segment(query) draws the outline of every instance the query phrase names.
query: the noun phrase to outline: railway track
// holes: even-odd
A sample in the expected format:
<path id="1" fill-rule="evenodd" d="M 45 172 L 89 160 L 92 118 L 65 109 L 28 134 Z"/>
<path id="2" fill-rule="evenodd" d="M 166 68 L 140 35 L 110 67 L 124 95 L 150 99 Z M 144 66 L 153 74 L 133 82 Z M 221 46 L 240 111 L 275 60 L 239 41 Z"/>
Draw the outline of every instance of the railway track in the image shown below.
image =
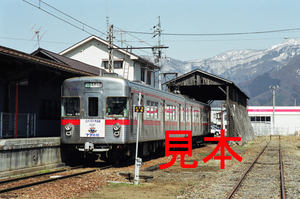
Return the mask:
<path id="1" fill-rule="evenodd" d="M 284 178 L 281 148 L 280 139 L 280 135 L 277 140 L 274 135 L 272 138 L 270 135 L 270 140 L 253 162 L 250 165 L 242 175 L 232 190 L 227 196 L 227 199 L 232 198 L 285 198 Z"/>
<path id="2" fill-rule="evenodd" d="M 103 170 L 111 167 L 113 166 L 110 165 L 106 166 L 94 169 L 90 169 L 78 172 L 73 172 L 73 171 L 81 168 L 84 166 L 80 166 L 69 168 L 63 169 L 61 170 L 44 173 L 32 175 L 16 178 L 5 180 L 0 181 L 0 194 L 5 194 L 5 193 L 21 189 L 46 183 L 52 182 L 58 180 L 69 178 L 76 176 L 83 175 L 85 174 L 94 172 L 98 170 Z M 65 171 L 66 173 L 59 175 L 55 175 L 53 174 L 58 174 Z M 1 198 L 4 195 L 0 195 Z"/>

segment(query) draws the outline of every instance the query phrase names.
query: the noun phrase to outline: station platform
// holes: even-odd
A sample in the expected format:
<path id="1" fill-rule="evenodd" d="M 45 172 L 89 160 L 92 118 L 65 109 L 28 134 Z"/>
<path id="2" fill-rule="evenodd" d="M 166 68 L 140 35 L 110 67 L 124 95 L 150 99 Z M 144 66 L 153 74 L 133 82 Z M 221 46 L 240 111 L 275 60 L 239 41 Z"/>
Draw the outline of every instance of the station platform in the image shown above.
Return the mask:
<path id="1" fill-rule="evenodd" d="M 60 141 L 60 137 L 43 137 L 39 138 L 23 138 L 1 139 L 0 142 L 0 176 L 2 176 L 6 173 L 16 173 L 17 170 L 32 169 L 35 167 L 47 168 L 47 165 L 59 165 L 63 164 L 61 158 Z"/>

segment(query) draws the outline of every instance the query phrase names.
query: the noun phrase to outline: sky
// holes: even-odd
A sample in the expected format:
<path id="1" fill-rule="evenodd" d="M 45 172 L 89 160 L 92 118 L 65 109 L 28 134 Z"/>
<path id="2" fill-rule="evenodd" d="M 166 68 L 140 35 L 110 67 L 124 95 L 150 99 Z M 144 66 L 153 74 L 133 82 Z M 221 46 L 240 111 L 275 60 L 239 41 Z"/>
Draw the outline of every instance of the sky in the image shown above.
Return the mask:
<path id="1" fill-rule="evenodd" d="M 161 44 L 168 48 L 163 50 L 163 56 L 183 61 L 211 58 L 221 53 L 232 50 L 265 49 L 282 42 L 287 38 L 300 38 L 300 0 L 294 0 L 174 0 L 42 0 L 0 0 L 0 45 L 18 50 L 30 54 L 38 48 L 37 38 L 34 30 L 38 30 L 41 38 L 39 43 L 40 47 L 53 52 L 58 53 L 94 34 L 105 40 L 107 36 L 107 22 L 114 25 L 114 44 L 119 46 L 152 47 L 158 44 L 158 36 L 153 37 L 154 31 L 153 27 L 157 25 L 160 17 L 162 31 Z M 152 55 L 151 49 L 133 50 L 136 55 Z M 274 31 L 270 33 L 252 34 L 248 33 Z M 275 30 L 285 30 L 287 29 L 295 29 L 293 30 L 276 32 Z M 244 33 L 240 34 L 223 35 L 229 33 Z M 122 30 L 127 30 L 126 35 Z M 197 34 L 197 36 L 190 35 Z"/>

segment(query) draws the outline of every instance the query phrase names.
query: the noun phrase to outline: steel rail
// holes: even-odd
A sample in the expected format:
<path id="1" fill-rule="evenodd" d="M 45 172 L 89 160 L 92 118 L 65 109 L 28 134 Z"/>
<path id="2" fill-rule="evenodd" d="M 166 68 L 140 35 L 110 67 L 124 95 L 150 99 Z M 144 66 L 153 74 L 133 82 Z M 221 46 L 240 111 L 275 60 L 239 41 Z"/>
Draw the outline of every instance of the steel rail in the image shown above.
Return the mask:
<path id="1" fill-rule="evenodd" d="M 271 140 L 271 136 L 270 135 L 270 140 L 260 153 L 258 155 L 256 158 L 246 170 L 241 177 L 234 187 L 231 191 L 227 196 L 226 199 L 230 199 L 239 187 L 241 183 L 244 179 L 245 177 L 249 172 L 258 159 L 265 150 L 266 148 L 269 144 Z"/>
<path id="2" fill-rule="evenodd" d="M 111 165 L 100 168 L 94 169 L 87 171 L 77 173 L 68 175 L 55 178 L 39 181 L 22 185 L 12 187 L 0 190 L 0 193 L 3 193 L 11 191 L 20 189 L 25 188 L 32 186 L 33 186 L 50 182 L 58 180 L 72 177 L 80 175 L 84 175 L 85 174 L 94 172 L 98 170 L 102 170 L 107 169 L 113 166 Z"/>
<path id="3" fill-rule="evenodd" d="M 279 135 L 279 155 L 280 161 L 279 159 L 280 163 L 280 169 L 281 185 L 281 198 L 284 199 L 286 198 L 286 196 L 284 184 L 284 178 L 283 163 L 282 159 L 281 146 L 281 140 Z"/>
<path id="4" fill-rule="evenodd" d="M 64 171 L 76 169 L 84 167 L 82 166 L 84 165 L 79 165 L 81 166 L 70 167 L 53 171 L 42 173 L 29 175 L 27 176 L 18 177 L 5 180 L 1 180 L 0 183 L 0 185 L 3 184 L 15 181 L 17 181 L 30 178 L 41 176 L 47 175 L 55 173 L 63 172 Z"/>

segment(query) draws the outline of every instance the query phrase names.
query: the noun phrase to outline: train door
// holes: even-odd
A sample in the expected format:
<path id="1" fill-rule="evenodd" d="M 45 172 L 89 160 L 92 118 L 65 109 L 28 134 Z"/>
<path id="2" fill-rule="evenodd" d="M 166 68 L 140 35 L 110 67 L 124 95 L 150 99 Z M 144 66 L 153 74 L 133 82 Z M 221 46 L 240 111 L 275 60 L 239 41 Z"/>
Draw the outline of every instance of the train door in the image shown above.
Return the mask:
<path id="1" fill-rule="evenodd" d="M 161 105 L 161 109 L 160 107 L 161 111 L 160 110 L 161 117 L 161 133 L 162 131 L 164 136 L 165 132 L 164 134 L 165 130 L 165 100 L 162 100 L 160 104 Z"/>
<path id="2" fill-rule="evenodd" d="M 192 131 L 193 135 L 195 131 L 194 127 L 193 118 L 193 113 L 194 109 L 192 106 L 190 109 L 190 127 Z"/>
<path id="3" fill-rule="evenodd" d="M 182 130 L 186 130 L 186 105 L 187 104 L 183 105 L 181 112 L 182 116 L 182 119 L 181 117 L 182 120 L 181 119 L 182 122 Z"/>
<path id="4" fill-rule="evenodd" d="M 84 117 L 87 118 L 94 118 L 92 119 L 99 118 L 103 118 L 103 116 L 104 116 L 102 112 L 100 114 L 100 110 L 102 110 L 102 104 L 100 104 L 100 97 L 101 99 L 100 93 L 85 93 L 85 98 L 86 99 L 82 100 L 82 109 L 84 112 Z"/>
<path id="5" fill-rule="evenodd" d="M 145 135 L 144 132 L 145 134 L 144 127 L 145 129 L 144 120 L 146 112 L 145 109 L 143 113 L 141 113 L 140 129 L 140 133 L 141 137 L 145 137 Z M 141 95 L 141 106 L 145 107 L 144 106 L 144 95 Z"/>
<path id="6" fill-rule="evenodd" d="M 182 106 L 180 103 L 178 106 L 178 130 L 181 130 L 181 122 L 182 112 L 181 114 L 182 110 Z"/>
<path id="7" fill-rule="evenodd" d="M 193 134 L 194 134 L 195 131 L 194 130 L 193 115 L 194 108 L 192 106 L 190 109 L 190 120 L 191 122 L 190 127 Z"/>
<path id="8" fill-rule="evenodd" d="M 204 133 L 203 129 L 203 125 L 202 118 L 203 110 L 204 109 L 200 108 L 199 116 L 199 120 L 200 126 L 199 125 L 200 130 L 199 130 L 201 133 L 202 135 Z"/>
<path id="9" fill-rule="evenodd" d="M 80 137 L 105 137 L 105 129 L 104 108 L 103 104 L 105 100 L 103 100 L 103 96 L 98 92 L 88 92 L 90 93 L 85 93 L 85 95 L 83 99 L 82 100 L 81 108 L 82 112 L 82 118 L 86 119 L 82 121 L 84 121 L 85 122 L 81 122 L 80 129 Z"/>
<path id="10" fill-rule="evenodd" d="M 186 114 L 185 113 L 186 117 L 186 120 L 185 125 L 186 123 L 185 127 L 186 126 L 185 130 L 191 130 L 190 127 L 190 121 L 191 123 L 190 118 L 190 107 L 186 106 L 185 112 Z"/>
<path id="11" fill-rule="evenodd" d="M 135 104 L 135 100 L 134 100 L 135 98 L 134 93 L 131 93 L 130 100 L 130 112 L 129 119 L 131 128 L 129 132 L 130 132 L 130 138 L 133 136 L 134 132 L 134 110 L 135 110 L 134 108 Z"/>

